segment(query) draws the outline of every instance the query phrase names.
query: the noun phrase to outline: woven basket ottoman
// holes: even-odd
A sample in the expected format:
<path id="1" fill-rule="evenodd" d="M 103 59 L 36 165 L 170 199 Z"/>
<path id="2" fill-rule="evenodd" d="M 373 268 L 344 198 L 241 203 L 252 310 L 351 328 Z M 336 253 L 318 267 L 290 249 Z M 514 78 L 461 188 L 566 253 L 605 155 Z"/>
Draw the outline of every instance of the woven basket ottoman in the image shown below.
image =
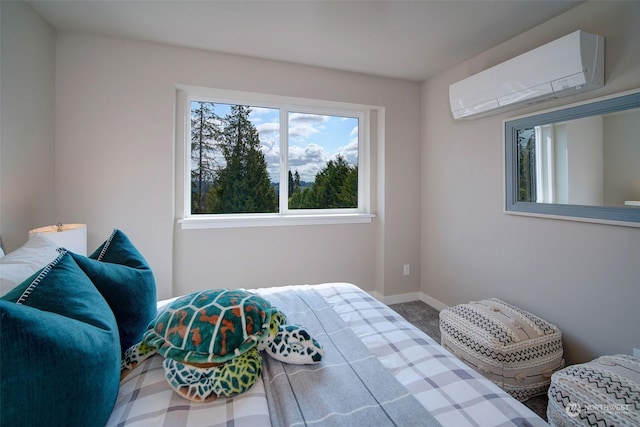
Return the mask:
<path id="1" fill-rule="evenodd" d="M 549 400 L 547 411 L 548 421 L 552 426 L 640 426 L 640 359 L 625 355 L 603 356 L 584 364 L 569 366 L 553 374 L 548 394 Z"/>
<path id="2" fill-rule="evenodd" d="M 441 344 L 464 362 L 497 384 L 515 398 L 522 401 L 547 392 L 552 373 L 564 367 L 563 350 L 561 333 L 557 327 L 526 311 L 495 298 L 459 305 L 440 311 Z"/>

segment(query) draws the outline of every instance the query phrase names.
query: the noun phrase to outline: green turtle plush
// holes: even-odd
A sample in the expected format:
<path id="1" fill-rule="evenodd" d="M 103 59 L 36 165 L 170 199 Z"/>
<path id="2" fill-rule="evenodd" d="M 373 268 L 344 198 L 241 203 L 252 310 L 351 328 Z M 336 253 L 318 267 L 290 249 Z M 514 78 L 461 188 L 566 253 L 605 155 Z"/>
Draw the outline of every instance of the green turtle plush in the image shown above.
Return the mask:
<path id="1" fill-rule="evenodd" d="M 322 347 L 303 327 L 296 325 L 286 325 L 286 315 L 274 307 L 265 299 L 253 293 L 242 290 L 206 290 L 186 295 L 175 300 L 152 321 L 141 342 L 126 350 L 122 363 L 121 379 L 144 360 L 157 353 L 164 357 L 163 365 L 166 379 L 171 387 L 181 396 L 194 401 L 211 401 L 221 397 L 228 397 L 245 392 L 257 381 L 262 369 L 262 350 L 277 360 L 288 363 L 307 364 L 320 362 L 324 353 Z"/>

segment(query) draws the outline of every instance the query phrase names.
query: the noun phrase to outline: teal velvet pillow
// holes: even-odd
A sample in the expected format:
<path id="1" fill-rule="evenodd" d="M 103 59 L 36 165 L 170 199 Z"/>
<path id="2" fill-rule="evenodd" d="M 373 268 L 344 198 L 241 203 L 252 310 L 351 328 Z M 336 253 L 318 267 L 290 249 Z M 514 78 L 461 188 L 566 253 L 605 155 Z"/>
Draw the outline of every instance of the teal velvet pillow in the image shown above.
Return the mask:
<path id="1" fill-rule="evenodd" d="M 104 299 L 66 250 L 61 250 L 60 255 L 46 267 L 29 278 L 0 299 L 0 349 L 1 389 L 0 426 L 104 426 L 112 411 L 118 394 L 120 366 L 120 349 L 117 326 L 113 313 Z"/>
<path id="2" fill-rule="evenodd" d="M 149 324 L 156 317 L 156 286 L 154 276 L 152 271 L 144 258 L 122 231 L 116 229 L 107 240 L 94 253 L 87 257 L 72 253 L 73 258 L 90 279 L 105 299 L 111 308 L 118 324 L 122 354 L 127 349 L 140 341 Z"/>

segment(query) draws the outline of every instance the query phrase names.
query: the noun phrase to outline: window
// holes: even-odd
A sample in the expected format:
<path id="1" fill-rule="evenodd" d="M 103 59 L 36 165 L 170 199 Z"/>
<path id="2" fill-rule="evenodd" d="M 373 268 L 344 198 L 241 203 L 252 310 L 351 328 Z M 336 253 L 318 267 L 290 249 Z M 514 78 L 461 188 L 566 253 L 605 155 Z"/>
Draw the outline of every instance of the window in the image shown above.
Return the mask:
<path id="1" fill-rule="evenodd" d="M 182 227 L 215 226 L 290 224 L 330 221 L 370 222 L 369 205 L 368 129 L 370 107 L 242 93 L 191 88 L 184 93 L 185 211 Z"/>

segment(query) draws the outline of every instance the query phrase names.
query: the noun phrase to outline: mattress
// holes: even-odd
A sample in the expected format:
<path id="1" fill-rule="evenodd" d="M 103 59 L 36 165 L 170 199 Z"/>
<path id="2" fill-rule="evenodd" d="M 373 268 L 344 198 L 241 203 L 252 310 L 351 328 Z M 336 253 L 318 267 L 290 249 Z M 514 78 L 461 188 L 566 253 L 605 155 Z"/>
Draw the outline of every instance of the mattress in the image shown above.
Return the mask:
<path id="1" fill-rule="evenodd" d="M 542 419 L 493 383 L 471 369 L 428 336 L 405 320 L 391 309 L 354 285 L 343 283 L 290 286 L 256 289 L 257 293 L 286 307 L 277 306 L 285 311 L 290 321 L 307 326 L 326 348 L 328 354 L 343 351 L 340 345 L 333 346 L 346 333 L 361 345 L 356 356 L 346 356 L 349 369 L 357 369 L 360 362 L 366 360 L 382 365 L 384 381 L 409 393 L 401 394 L 395 401 L 411 396 L 424 412 L 420 425 L 469 426 L 538 426 L 547 425 Z M 361 405 L 350 411 L 323 406 L 321 411 L 312 393 L 305 394 L 304 387 L 295 387 L 295 383 L 302 375 L 296 370 L 267 363 L 261 379 L 247 392 L 240 395 L 207 403 L 195 403 L 182 398 L 171 390 L 164 377 L 161 357 L 157 355 L 145 361 L 122 381 L 118 398 L 107 426 L 143 426 L 153 425 L 214 426 L 345 425 L 354 425 L 354 421 L 363 420 L 371 405 Z M 328 357 L 317 367 L 327 374 L 314 377 L 317 390 L 332 390 L 329 397 L 338 402 L 357 399 L 340 399 L 341 385 L 337 384 L 332 359 Z M 294 418 L 282 417 L 283 405 L 310 408 Z M 277 388 L 276 378 L 286 374 L 285 383 L 294 391 L 290 398 Z M 380 407 L 386 408 L 375 387 L 370 387 L 371 398 L 381 400 Z M 403 425 L 379 418 L 378 425 Z M 169 301 L 164 301 L 158 304 L 160 311 Z M 310 298 L 318 298 L 317 303 L 309 303 Z M 295 306 L 286 305 L 295 300 L 299 303 Z"/>

